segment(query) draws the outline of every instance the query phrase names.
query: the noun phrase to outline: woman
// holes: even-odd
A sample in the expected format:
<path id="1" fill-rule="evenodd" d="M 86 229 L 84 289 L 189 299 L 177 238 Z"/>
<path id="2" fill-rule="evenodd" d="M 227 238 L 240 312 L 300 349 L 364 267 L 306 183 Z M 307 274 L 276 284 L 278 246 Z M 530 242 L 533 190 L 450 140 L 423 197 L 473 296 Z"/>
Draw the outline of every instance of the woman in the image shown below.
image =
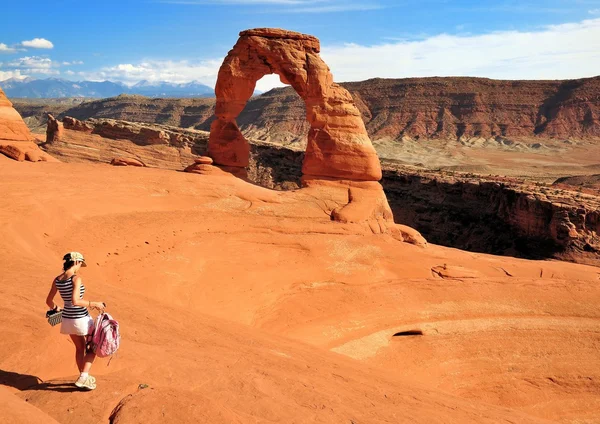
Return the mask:
<path id="1" fill-rule="evenodd" d="M 104 302 L 94 302 L 83 299 L 85 288 L 81 277 L 77 274 L 81 267 L 86 265 L 83 255 L 78 252 L 69 252 L 63 258 L 64 264 L 62 273 L 54 279 L 46 300 L 49 308 L 58 310 L 58 306 L 54 302 L 55 295 L 58 291 L 64 302 L 64 306 L 62 314 L 61 333 L 70 335 L 76 349 L 76 363 L 81 374 L 75 383 L 77 387 L 91 390 L 96 389 L 95 378 L 88 374 L 96 355 L 90 351 L 86 351 L 86 336 L 92 333 L 94 322 L 89 313 L 88 308 L 104 310 L 105 306 Z"/>

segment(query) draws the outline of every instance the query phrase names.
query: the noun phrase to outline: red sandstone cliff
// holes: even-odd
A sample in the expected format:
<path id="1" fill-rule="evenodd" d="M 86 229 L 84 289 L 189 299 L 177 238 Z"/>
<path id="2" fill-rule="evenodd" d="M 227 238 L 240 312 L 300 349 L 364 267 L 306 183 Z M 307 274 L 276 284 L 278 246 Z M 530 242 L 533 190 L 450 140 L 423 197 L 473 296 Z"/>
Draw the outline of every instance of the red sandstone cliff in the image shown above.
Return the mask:
<path id="1" fill-rule="evenodd" d="M 375 140 L 385 138 L 398 139 L 405 137 L 416 139 L 445 139 L 452 140 L 475 137 L 544 138 L 570 138 L 583 139 L 600 136 L 600 77 L 585 79 L 561 81 L 505 81 L 476 78 L 434 78 L 378 79 L 342 84 L 352 95 L 361 113 L 370 137 Z M 307 129 L 302 113 L 302 103 L 290 88 L 271 90 L 249 104 L 239 120 L 240 125 L 255 138 L 269 138 L 275 141 L 287 141 L 303 137 Z"/>

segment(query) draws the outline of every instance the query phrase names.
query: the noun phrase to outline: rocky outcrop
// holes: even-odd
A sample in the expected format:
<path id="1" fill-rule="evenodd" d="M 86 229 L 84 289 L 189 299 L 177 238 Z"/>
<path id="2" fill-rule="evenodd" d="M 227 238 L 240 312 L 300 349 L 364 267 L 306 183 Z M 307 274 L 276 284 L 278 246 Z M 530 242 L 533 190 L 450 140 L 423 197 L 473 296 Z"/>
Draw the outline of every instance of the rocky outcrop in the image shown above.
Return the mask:
<path id="1" fill-rule="evenodd" d="M 95 127 L 95 125 L 91 122 L 85 121 L 81 121 L 75 118 L 69 116 L 63 117 L 63 122 L 64 128 L 72 130 L 77 131 L 88 133 L 92 133 Z"/>
<path id="2" fill-rule="evenodd" d="M 553 184 L 555 186 L 565 188 L 565 187 L 577 190 L 583 192 L 588 192 L 592 194 L 600 194 L 600 174 L 594 174 L 590 175 L 582 175 L 562 177 L 557 179 Z"/>
<path id="3" fill-rule="evenodd" d="M 209 129 L 211 118 L 214 114 L 215 98 L 152 99 L 143 96 L 121 95 L 116 97 L 94 100 L 88 100 L 74 104 L 67 103 L 61 99 L 19 99 L 14 102 L 16 108 L 24 118 L 36 118 L 45 125 L 47 113 L 51 113 L 66 124 L 64 117 L 70 117 L 83 121 L 92 118 L 122 120 L 187 128 Z"/>
<path id="4" fill-rule="evenodd" d="M 18 112 L 14 109 L 12 104 L 5 95 L 3 91 L 0 88 L 0 140 L 13 141 L 33 141 L 33 139 L 28 128 Z"/>
<path id="5" fill-rule="evenodd" d="M 60 141 L 64 131 L 63 124 L 59 121 L 52 115 L 48 114 L 47 126 L 46 133 L 46 142 L 50 143 Z"/>
<path id="6" fill-rule="evenodd" d="M 154 125 L 115 120 L 111 119 L 90 119 L 86 121 L 81 121 L 71 117 L 65 117 L 63 121 L 65 128 L 71 130 L 91 134 L 96 134 L 104 138 L 119 140 L 129 140 L 139 145 L 161 145 L 191 149 L 198 143 L 206 143 L 206 133 L 192 130 L 186 130 L 179 128 L 160 125 Z"/>
<path id="7" fill-rule="evenodd" d="M 52 162 L 56 160 L 40 150 L 38 146 L 34 143 L 34 139 L 18 112 L 12 106 L 12 104 L 0 88 L 0 154 L 1 154 L 17 161 L 26 161 L 37 162 L 41 161 Z"/>
<path id="8" fill-rule="evenodd" d="M 128 166 L 141 167 L 145 167 L 146 165 L 141 161 L 136 159 L 119 157 L 120 158 L 115 158 L 111 160 L 110 164 L 114 166 Z"/>
<path id="9" fill-rule="evenodd" d="M 320 47 L 318 39 L 312 36 L 278 29 L 261 28 L 241 32 L 236 44 L 226 57 L 219 71 L 215 92 L 216 96 L 215 120 L 211 125 L 211 134 L 209 142 L 209 154 L 219 165 L 242 167 L 248 166 L 249 144 L 237 126 L 236 120 L 252 95 L 257 81 L 265 75 L 276 73 L 284 83 L 290 84 L 306 104 L 306 119 L 310 126 L 306 153 L 302 170 L 305 175 L 356 180 L 378 181 L 381 177 L 380 164 L 351 95 L 342 87 L 334 83 L 329 69 L 319 56 Z"/>

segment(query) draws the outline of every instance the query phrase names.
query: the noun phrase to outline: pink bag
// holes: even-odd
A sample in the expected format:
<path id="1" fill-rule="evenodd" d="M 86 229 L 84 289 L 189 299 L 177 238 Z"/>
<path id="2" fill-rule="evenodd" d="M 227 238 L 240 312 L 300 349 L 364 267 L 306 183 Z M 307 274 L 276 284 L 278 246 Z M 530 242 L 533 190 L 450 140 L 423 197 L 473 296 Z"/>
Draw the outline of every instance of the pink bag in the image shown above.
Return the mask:
<path id="1" fill-rule="evenodd" d="M 100 357 L 104 357 L 112 355 L 116 352 L 120 344 L 119 323 L 111 317 L 107 312 L 102 313 L 96 318 L 91 342 L 93 351 Z"/>

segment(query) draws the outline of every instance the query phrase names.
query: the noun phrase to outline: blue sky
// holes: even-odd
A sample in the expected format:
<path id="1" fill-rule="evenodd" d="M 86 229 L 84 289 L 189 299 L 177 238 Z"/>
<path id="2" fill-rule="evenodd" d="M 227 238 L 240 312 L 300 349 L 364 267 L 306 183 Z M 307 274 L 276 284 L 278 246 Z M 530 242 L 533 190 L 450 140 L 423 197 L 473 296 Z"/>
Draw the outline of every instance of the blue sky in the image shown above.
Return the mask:
<path id="1" fill-rule="evenodd" d="M 182 82 L 197 80 L 213 86 L 220 62 L 236 41 L 239 31 L 256 27 L 279 27 L 315 35 L 321 40 L 322 54 L 338 81 L 359 80 L 375 77 L 397 77 L 443 75 L 468 75 L 512 79 L 578 78 L 600 74 L 600 0 L 493 1 L 451 0 L 193 0 L 120 1 L 106 0 L 101 2 L 67 1 L 4 2 L 0 9 L 0 80 L 12 77 L 59 77 L 71 79 L 115 80 L 131 84 L 143 79 Z M 274 78 L 265 78 L 257 87 L 263 90 L 277 84 Z"/>

